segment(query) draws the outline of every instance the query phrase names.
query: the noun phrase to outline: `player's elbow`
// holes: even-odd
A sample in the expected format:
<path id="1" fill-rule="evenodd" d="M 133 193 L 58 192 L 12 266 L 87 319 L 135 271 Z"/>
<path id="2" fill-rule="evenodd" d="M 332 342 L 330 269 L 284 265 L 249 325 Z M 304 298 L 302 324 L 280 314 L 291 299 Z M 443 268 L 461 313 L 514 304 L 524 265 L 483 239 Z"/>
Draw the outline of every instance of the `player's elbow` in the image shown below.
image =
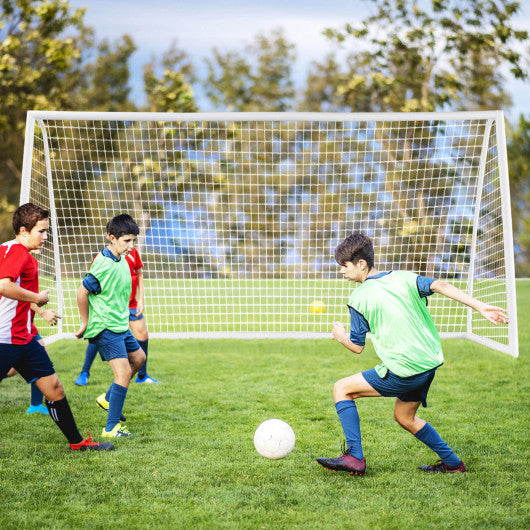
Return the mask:
<path id="1" fill-rule="evenodd" d="M 441 293 L 445 292 L 450 285 L 449 283 L 441 280 L 436 280 L 432 282 L 430 287 L 431 291 L 437 293 Z"/>
<path id="2" fill-rule="evenodd" d="M 86 288 L 83 284 L 81 284 L 78 289 L 77 292 L 77 299 L 78 301 L 83 300 L 88 298 L 89 291 Z"/>
<path id="3" fill-rule="evenodd" d="M 364 348 L 364 345 L 359 345 L 352 342 L 350 347 L 351 351 L 357 354 L 363 353 L 362 352 Z"/>
<path id="4" fill-rule="evenodd" d="M 0 280 L 0 296 L 6 296 L 7 291 L 8 287 L 11 282 L 12 281 L 8 278 L 3 278 L 1 279 Z"/>

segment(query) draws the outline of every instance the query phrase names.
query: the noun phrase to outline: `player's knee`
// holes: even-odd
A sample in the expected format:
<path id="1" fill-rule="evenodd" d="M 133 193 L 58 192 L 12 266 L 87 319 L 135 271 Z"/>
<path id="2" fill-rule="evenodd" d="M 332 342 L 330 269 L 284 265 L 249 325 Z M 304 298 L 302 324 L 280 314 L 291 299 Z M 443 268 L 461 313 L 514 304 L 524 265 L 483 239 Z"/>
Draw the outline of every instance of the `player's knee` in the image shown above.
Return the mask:
<path id="1" fill-rule="evenodd" d="M 48 382 L 45 389 L 41 390 L 48 401 L 58 401 L 65 398 L 65 394 L 63 386 L 60 380 L 56 377 Z"/>
<path id="2" fill-rule="evenodd" d="M 413 427 L 414 422 L 414 418 L 411 418 L 407 416 L 401 415 L 395 412 L 394 415 L 394 420 L 402 427 L 406 430 L 410 431 Z"/>
<path id="3" fill-rule="evenodd" d="M 334 401 L 337 402 L 346 399 L 350 399 L 352 395 L 348 394 L 346 383 L 346 382 L 342 379 L 334 383 L 333 392 Z"/>
<path id="4" fill-rule="evenodd" d="M 134 335 L 137 340 L 142 342 L 148 340 L 148 331 L 145 329 L 140 329 L 142 330 L 137 330 L 134 334 Z"/>

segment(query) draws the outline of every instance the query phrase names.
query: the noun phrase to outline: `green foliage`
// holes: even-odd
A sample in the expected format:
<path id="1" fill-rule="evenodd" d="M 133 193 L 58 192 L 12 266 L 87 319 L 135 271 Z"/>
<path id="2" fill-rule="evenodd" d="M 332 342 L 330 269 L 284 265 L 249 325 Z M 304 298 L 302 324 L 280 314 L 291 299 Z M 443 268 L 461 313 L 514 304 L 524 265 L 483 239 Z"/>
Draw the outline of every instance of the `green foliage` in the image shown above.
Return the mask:
<path id="1" fill-rule="evenodd" d="M 26 0 L 4 0 L 0 5 L 0 186 L 7 199 L 7 210 L 0 205 L 2 220 L 9 215 L 9 210 L 18 202 L 26 110 L 71 109 L 70 90 L 78 81 L 76 70 L 82 61 L 81 46 L 86 43 L 89 33 L 83 24 L 84 10 L 72 10 L 68 2 L 61 0 L 30 1 Z M 1 223 L 0 228 L 0 240 L 4 241 L 12 236 L 10 224 Z"/>
<path id="2" fill-rule="evenodd" d="M 191 82 L 194 78 L 192 65 L 189 61 L 185 52 L 177 48 L 175 42 L 162 57 L 160 64 L 163 73 L 159 78 L 156 73 L 158 65 L 155 60 L 144 66 L 144 86 L 147 97 L 149 110 L 153 112 L 194 112 L 198 110 L 195 102 Z"/>
<path id="3" fill-rule="evenodd" d="M 77 110 L 122 111 L 135 110 L 134 105 L 130 102 L 129 95 L 131 90 L 128 84 L 130 76 L 128 61 L 137 48 L 129 35 L 124 35 L 113 44 L 104 39 L 97 47 L 95 60 L 84 67 L 84 75 L 83 84 L 75 103 Z"/>
<path id="4" fill-rule="evenodd" d="M 447 109 L 460 109 L 473 110 L 499 108 L 509 103 L 509 97 L 503 87 L 504 77 L 498 72 L 506 65 L 515 78 L 523 80 L 527 76 L 522 59 L 514 46 L 518 42 L 528 41 L 528 32 L 515 30 L 510 24 L 520 8 L 519 3 L 508 0 L 433 0 L 419 4 L 412 0 L 372 0 L 376 12 L 356 26 L 348 24 L 341 30 L 327 29 L 324 33 L 328 38 L 344 47 L 349 43 L 350 54 L 347 59 L 346 68 L 328 78 L 327 62 L 313 67 L 322 71 L 322 77 L 339 98 L 336 108 L 358 111 L 428 111 Z M 306 103 L 312 99 L 306 95 Z"/>
<path id="5" fill-rule="evenodd" d="M 295 92 L 291 77 L 292 73 L 292 64 L 295 60 L 294 45 L 288 42 L 284 36 L 282 30 L 278 29 L 272 32 L 270 36 L 258 35 L 251 44 L 246 47 L 244 55 L 238 51 L 231 51 L 224 54 L 214 49 L 212 59 L 207 59 L 208 75 L 205 86 L 206 93 L 213 104 L 225 110 L 238 111 L 286 111 L 292 108 Z"/>
<path id="6" fill-rule="evenodd" d="M 515 127 L 509 127 L 507 133 L 507 144 L 510 180 L 511 207 L 516 259 L 516 276 L 521 277 L 530 277 L 530 217 L 529 213 L 530 197 L 530 119 L 520 114 L 519 121 Z"/>
<path id="7" fill-rule="evenodd" d="M 433 463 L 438 457 L 392 420 L 393 399 L 359 399 L 358 406 L 368 471 L 363 478 L 325 471 L 315 463 L 316 457 L 338 455 L 342 432 L 332 402 L 331 390 L 336 379 L 373 367 L 378 361 L 370 345 L 361 356 L 354 356 L 332 341 L 274 340 L 150 340 L 149 373 L 162 381 L 162 385 L 131 385 L 125 405 L 128 427 L 140 437 L 117 440 L 114 453 L 70 453 L 61 434 L 48 417 L 26 416 L 30 390 L 18 375 L 0 383 L 0 421 L 2 425 L 0 486 L 3 496 L 0 519 L 5 530 L 21 528 L 242 528 L 362 528 L 422 529 L 427 528 L 528 528 L 528 412 L 525 407 L 530 337 L 527 326 L 520 331 L 521 353 L 519 360 L 466 341 L 444 341 L 446 362 L 438 372 L 429 394 L 429 407 L 418 414 L 433 425 L 462 458 L 470 471 L 463 475 L 426 475 L 416 469 L 418 465 Z M 48 347 L 81 430 L 89 427 L 97 440 L 107 416 L 95 405 L 95 397 L 107 388 L 112 378 L 110 367 L 96 359 L 87 388 L 76 387 L 73 382 L 81 366 L 86 342 L 62 341 Z M 287 458 L 272 462 L 257 455 L 252 443 L 253 432 L 261 421 L 275 416 L 290 422 L 297 436 L 295 449 Z M 530 282 L 516 282 L 521 326 L 530 310 Z"/>

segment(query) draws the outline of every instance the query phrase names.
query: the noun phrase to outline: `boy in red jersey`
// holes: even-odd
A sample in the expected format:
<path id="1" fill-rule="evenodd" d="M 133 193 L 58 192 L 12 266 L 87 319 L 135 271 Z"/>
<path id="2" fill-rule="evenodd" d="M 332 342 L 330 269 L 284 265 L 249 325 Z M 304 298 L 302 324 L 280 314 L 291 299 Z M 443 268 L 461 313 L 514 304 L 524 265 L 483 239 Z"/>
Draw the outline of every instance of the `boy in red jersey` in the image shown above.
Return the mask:
<path id="1" fill-rule="evenodd" d="M 38 277 L 38 261 L 31 255 L 31 251 L 40 251 L 47 238 L 49 215 L 47 211 L 31 203 L 27 203 L 17 208 L 13 215 L 13 227 L 16 239 L 0 246 L 0 382 L 13 367 L 28 383 L 34 382 L 44 395 L 50 415 L 66 437 L 72 450 L 110 450 L 115 448 L 111 443 L 94 443 L 90 437 L 83 439 L 77 427 L 62 385 L 44 348 L 33 334 L 30 305 L 44 306 L 49 300 L 49 289 L 39 292 Z"/>
<path id="2" fill-rule="evenodd" d="M 143 314 L 144 308 L 144 296 L 143 263 L 137 250 L 134 248 L 126 257 L 131 272 L 132 288 L 129 304 L 129 325 L 130 329 L 146 356 L 146 361 L 139 370 L 136 379 L 136 383 L 160 383 L 158 381 L 147 374 L 148 332 Z M 98 350 L 95 344 L 89 343 L 86 348 L 84 364 L 81 372 L 74 383 L 79 386 L 86 386 L 89 378 L 90 370 Z"/>

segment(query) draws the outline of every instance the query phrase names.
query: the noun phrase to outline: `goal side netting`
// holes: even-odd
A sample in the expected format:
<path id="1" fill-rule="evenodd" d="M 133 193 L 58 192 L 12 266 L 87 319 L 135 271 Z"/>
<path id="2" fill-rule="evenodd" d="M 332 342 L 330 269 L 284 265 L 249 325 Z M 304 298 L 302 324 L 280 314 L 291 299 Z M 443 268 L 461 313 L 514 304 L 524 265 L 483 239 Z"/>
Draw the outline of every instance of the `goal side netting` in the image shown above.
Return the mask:
<path id="1" fill-rule="evenodd" d="M 316 338 L 330 336 L 331 323 L 337 319 L 349 327 L 348 296 L 355 286 L 341 279 L 333 248 L 354 230 L 370 235 L 376 247 L 376 267 L 382 271 L 403 269 L 451 282 L 482 301 L 507 308 L 510 318 L 509 326 L 494 326 L 469 309 L 437 294 L 429 298 L 429 307 L 442 338 L 468 338 L 511 355 L 518 356 L 513 248 L 503 112 L 350 114 L 336 113 L 205 113 L 191 114 L 59 112 L 33 111 L 28 113 L 21 202 L 32 201 L 51 210 L 50 236 L 40 256 L 40 285 L 53 293 L 50 307 L 58 307 L 63 317 L 56 329 L 38 321 L 39 330 L 48 342 L 72 335 L 79 325 L 76 291 L 97 252 L 104 247 L 106 221 L 120 213 L 130 213 L 142 229 L 136 244 L 144 264 L 146 318 L 151 337 Z"/>

